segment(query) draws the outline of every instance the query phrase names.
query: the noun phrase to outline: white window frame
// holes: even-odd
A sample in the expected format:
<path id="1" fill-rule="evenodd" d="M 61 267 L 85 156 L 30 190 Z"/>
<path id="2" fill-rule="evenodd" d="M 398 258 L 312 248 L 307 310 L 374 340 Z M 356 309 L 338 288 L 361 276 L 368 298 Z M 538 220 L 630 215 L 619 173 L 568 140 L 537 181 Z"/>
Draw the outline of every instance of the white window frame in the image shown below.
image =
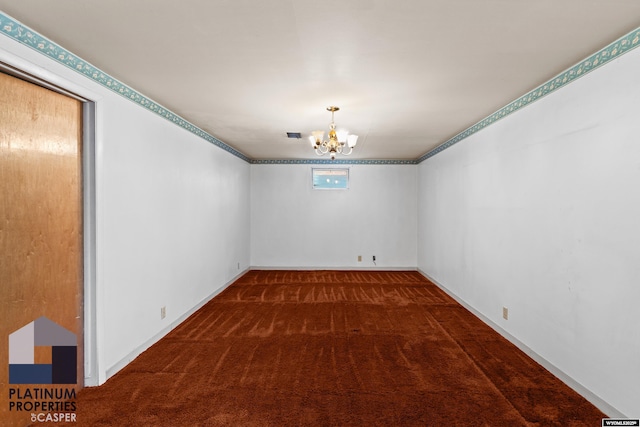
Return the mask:
<path id="1" fill-rule="evenodd" d="M 315 168 L 311 168 L 311 183 L 312 189 L 324 191 L 329 190 L 329 191 L 334 190 L 343 191 L 349 189 L 350 173 L 349 168 L 345 168 L 325 167 L 317 168 L 313 167 Z M 335 172 L 340 175 L 346 175 L 346 186 L 344 187 L 335 188 L 316 186 L 314 178 L 316 177 L 316 172 Z"/>

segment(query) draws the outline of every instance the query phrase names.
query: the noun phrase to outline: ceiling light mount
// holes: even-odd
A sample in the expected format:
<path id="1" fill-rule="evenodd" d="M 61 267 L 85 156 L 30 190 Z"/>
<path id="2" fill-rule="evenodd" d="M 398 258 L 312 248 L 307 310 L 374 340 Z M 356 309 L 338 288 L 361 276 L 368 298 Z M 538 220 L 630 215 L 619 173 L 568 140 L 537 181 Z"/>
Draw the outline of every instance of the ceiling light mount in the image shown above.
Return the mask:
<path id="1" fill-rule="evenodd" d="M 335 131 L 334 114 L 335 112 L 340 110 L 340 108 L 336 106 L 329 106 L 326 110 L 330 111 L 332 116 L 328 135 L 329 139 L 324 141 L 324 131 L 313 131 L 311 136 L 309 138 L 311 145 L 317 155 L 321 156 L 326 154 L 330 155 L 331 160 L 334 160 L 337 154 L 350 155 L 357 143 L 358 135 L 349 134 L 347 131 Z"/>

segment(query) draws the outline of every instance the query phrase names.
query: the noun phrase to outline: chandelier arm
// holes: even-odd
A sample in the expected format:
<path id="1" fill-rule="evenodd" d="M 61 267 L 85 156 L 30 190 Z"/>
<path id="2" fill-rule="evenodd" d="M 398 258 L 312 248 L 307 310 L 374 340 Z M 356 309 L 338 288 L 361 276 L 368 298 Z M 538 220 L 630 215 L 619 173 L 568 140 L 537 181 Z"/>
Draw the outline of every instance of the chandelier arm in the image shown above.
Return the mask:
<path id="1" fill-rule="evenodd" d="M 349 151 L 348 152 L 342 151 L 341 150 L 341 154 L 348 156 L 349 155 L 353 152 L 353 147 L 349 147 Z"/>

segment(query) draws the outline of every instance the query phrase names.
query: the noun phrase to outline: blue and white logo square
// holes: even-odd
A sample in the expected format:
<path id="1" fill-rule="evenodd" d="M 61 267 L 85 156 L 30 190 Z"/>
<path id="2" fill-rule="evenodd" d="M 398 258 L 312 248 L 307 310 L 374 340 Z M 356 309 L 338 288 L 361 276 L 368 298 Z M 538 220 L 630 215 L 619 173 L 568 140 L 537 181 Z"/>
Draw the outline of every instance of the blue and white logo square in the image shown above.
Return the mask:
<path id="1" fill-rule="evenodd" d="M 9 335 L 9 384 L 77 384 L 77 338 L 75 334 L 43 316 L 21 328 Z M 45 354 L 44 363 L 40 360 L 36 364 L 36 347 L 46 347 L 39 352 Z"/>

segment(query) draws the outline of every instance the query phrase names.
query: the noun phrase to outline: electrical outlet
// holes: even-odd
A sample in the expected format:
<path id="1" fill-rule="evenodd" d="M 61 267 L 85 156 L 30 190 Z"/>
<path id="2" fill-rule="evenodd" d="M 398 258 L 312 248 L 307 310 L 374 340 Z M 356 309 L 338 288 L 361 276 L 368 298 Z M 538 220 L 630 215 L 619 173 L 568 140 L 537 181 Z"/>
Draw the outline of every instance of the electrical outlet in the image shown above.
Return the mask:
<path id="1" fill-rule="evenodd" d="M 360 255 L 358 255 L 358 260 L 357 258 L 358 262 L 362 262 L 362 256 Z"/>
<path id="2" fill-rule="evenodd" d="M 164 319 L 166 316 L 166 306 L 162 306 L 161 309 L 161 314 L 160 312 L 161 318 L 162 319 Z"/>
<path id="3" fill-rule="evenodd" d="M 502 311 L 502 315 L 505 320 L 508 320 L 508 309 L 507 307 L 503 307 Z"/>

